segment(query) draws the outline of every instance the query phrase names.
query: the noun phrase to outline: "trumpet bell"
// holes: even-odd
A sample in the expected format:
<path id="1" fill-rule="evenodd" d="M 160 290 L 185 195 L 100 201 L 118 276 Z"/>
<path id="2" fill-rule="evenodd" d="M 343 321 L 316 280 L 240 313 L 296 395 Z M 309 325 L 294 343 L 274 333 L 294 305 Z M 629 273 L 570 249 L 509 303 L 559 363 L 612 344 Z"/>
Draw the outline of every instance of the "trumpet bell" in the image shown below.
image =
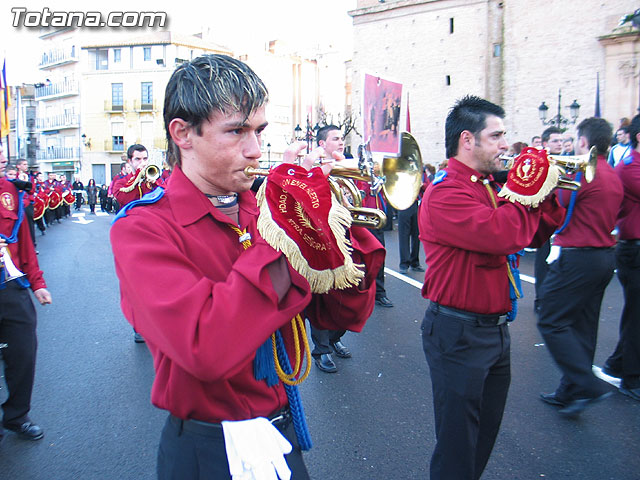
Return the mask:
<path id="1" fill-rule="evenodd" d="M 145 175 L 145 180 L 151 183 L 155 182 L 161 176 L 161 172 L 160 169 L 155 165 L 151 164 L 146 167 L 144 177 Z"/>
<path id="2" fill-rule="evenodd" d="M 415 201 L 418 196 L 422 183 L 423 164 L 420 150 L 416 140 L 409 132 L 402 132 L 401 137 L 400 156 L 385 156 L 382 160 L 382 174 L 385 179 L 383 186 L 383 190 L 390 204 L 398 210 L 404 210 L 410 207 Z"/>
<path id="3" fill-rule="evenodd" d="M 0 266 L 4 271 L 3 279 L 3 283 L 5 283 L 24 276 L 26 275 L 18 269 L 12 261 L 8 251 L 4 246 L 0 251 L 3 254 L 0 258 Z"/>
<path id="4" fill-rule="evenodd" d="M 582 171 L 586 182 L 591 183 L 595 177 L 597 164 L 597 149 L 594 145 L 587 154 L 571 156 L 552 155 L 548 155 L 549 161 L 561 167 L 568 173 L 573 173 L 578 171 Z"/>

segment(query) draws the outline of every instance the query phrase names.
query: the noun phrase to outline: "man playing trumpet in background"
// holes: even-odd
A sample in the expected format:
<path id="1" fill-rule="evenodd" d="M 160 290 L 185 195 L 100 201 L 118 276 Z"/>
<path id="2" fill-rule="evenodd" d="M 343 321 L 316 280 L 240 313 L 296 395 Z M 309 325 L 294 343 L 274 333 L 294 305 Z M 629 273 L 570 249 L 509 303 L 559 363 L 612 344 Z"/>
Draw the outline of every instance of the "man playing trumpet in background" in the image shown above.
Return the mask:
<path id="1" fill-rule="evenodd" d="M 158 177 L 147 178 L 148 158 L 148 151 L 142 144 L 134 144 L 129 147 L 127 151 L 127 162 L 131 168 L 131 173 L 124 177 L 117 180 L 113 186 L 113 194 L 121 208 L 130 202 L 142 198 L 145 194 L 150 192 L 163 183 L 162 179 Z"/>
<path id="2" fill-rule="evenodd" d="M 206 55 L 178 66 L 166 88 L 164 117 L 173 171 L 171 181 L 134 205 L 112 226 L 111 239 L 121 290 L 121 306 L 128 321 L 143 335 L 154 358 L 156 376 L 152 391 L 152 403 L 170 413 L 160 440 L 157 471 L 160 479 L 230 478 L 251 469 L 278 472 L 280 478 L 309 479 L 300 451 L 311 446 L 296 385 L 303 379 L 302 357 L 309 353 L 304 324 L 299 315 L 303 312 L 314 326 L 324 329 L 360 331 L 374 306 L 375 278 L 384 254 L 380 245 L 365 229 L 354 226 L 330 244 L 313 241 L 309 248 L 302 241 L 298 250 L 329 246 L 320 257 L 336 258 L 336 246 L 349 235 L 352 251 L 342 266 L 356 267 L 357 279 L 350 287 L 312 294 L 312 278 L 301 275 L 286 256 L 266 241 L 263 218 L 281 219 L 289 209 L 288 199 L 296 187 L 303 194 L 298 201 L 332 213 L 335 206 L 325 177 L 334 163 L 307 172 L 303 167 L 286 164 L 274 168 L 260 192 L 268 205 L 274 195 L 276 208 L 259 211 L 250 188 L 254 180 L 244 173 L 247 167 L 258 167 L 262 131 L 266 128 L 267 87 L 246 64 L 225 55 Z M 290 222 L 314 226 L 315 212 L 299 209 L 297 202 Z M 296 144 L 286 152 L 285 160 L 292 162 L 305 144 Z M 275 236 L 285 229 L 287 221 L 276 227 L 267 222 Z M 328 231 L 307 229 L 304 238 L 320 233 L 328 238 Z M 328 272 L 331 277 L 345 271 L 340 267 Z M 300 265 L 319 258 L 298 258 Z M 311 168 L 312 156 L 305 161 L 305 168 Z M 290 190 L 279 188 L 289 181 Z"/>

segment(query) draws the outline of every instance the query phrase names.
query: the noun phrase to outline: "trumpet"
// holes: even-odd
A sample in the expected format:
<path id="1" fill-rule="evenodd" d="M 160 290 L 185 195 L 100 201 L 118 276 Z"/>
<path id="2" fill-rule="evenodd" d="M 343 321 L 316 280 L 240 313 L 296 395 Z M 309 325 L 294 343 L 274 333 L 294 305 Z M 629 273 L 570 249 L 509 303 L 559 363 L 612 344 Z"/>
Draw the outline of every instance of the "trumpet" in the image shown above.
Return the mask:
<path id="1" fill-rule="evenodd" d="M 145 168 L 143 176 L 143 181 L 145 181 L 151 183 L 155 182 L 161 176 L 161 172 L 159 168 L 155 165 L 154 164 L 150 164 Z"/>
<path id="2" fill-rule="evenodd" d="M 597 149 L 594 145 L 587 154 L 569 156 L 555 155 L 547 155 L 550 164 L 559 167 L 562 173 L 558 181 L 557 188 L 572 190 L 578 190 L 581 186 L 581 182 L 567 178 L 566 175 L 582 172 L 586 183 L 591 183 L 595 177 L 597 162 Z M 498 158 L 505 161 L 507 170 L 511 169 L 517 156 L 502 155 Z"/>
<path id="3" fill-rule="evenodd" d="M 0 257 L 0 266 L 4 271 L 4 278 L 3 283 L 8 282 L 26 275 L 18 269 L 12 261 L 9 252 L 5 246 L 0 251 L 3 254 Z"/>

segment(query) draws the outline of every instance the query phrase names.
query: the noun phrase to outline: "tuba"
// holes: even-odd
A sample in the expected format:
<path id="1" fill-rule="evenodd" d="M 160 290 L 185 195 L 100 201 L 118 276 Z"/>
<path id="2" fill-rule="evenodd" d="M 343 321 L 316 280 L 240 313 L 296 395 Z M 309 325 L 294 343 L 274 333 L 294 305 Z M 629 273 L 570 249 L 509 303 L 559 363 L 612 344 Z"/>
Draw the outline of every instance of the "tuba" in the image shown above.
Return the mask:
<path id="1" fill-rule="evenodd" d="M 409 132 L 402 132 L 401 136 L 400 155 L 393 156 L 371 152 L 368 143 L 359 149 L 358 167 L 352 168 L 337 166 L 332 169 L 328 179 L 333 193 L 341 203 L 350 203 L 349 210 L 352 217 L 353 224 L 373 229 L 380 229 L 385 226 L 387 219 L 386 214 L 381 210 L 362 206 L 362 195 L 353 180 L 365 181 L 369 183 L 371 192 L 376 194 L 382 189 L 388 201 L 395 209 L 402 210 L 408 208 L 415 202 L 422 184 L 422 159 L 418 145 L 414 137 Z M 270 173 L 268 169 L 255 169 L 248 166 L 244 172 L 249 177 L 257 175 L 266 176 Z M 349 198 L 345 199 L 345 191 Z"/>

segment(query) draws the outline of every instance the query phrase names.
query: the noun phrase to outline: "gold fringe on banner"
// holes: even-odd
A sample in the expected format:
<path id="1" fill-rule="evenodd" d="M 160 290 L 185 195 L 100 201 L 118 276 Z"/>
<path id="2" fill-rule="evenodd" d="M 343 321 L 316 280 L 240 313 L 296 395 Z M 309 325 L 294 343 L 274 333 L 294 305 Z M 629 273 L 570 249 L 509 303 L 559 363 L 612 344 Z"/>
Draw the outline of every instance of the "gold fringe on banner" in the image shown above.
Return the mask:
<path id="1" fill-rule="evenodd" d="M 346 237 L 346 230 L 351 226 L 352 220 L 350 212 L 332 195 L 332 205 L 329 212 L 328 222 L 337 245 L 344 259 L 343 265 L 333 269 L 317 270 L 311 267 L 298 246 L 273 219 L 265 195 L 265 189 L 269 179 L 263 182 L 256 196 L 260 212 L 257 223 L 257 227 L 260 234 L 275 250 L 283 252 L 292 267 L 308 280 L 312 292 L 322 294 L 332 289 L 343 289 L 358 285 L 364 277 L 364 265 L 354 263 L 351 254 L 352 250 L 351 243 Z"/>
<path id="2" fill-rule="evenodd" d="M 557 185 L 561 174 L 560 168 L 555 165 L 549 165 L 547 176 L 543 184 L 538 191 L 538 192 L 533 195 L 524 195 L 516 193 L 507 187 L 509 181 L 503 186 L 497 196 L 508 199 L 513 203 L 517 202 L 523 205 L 535 208 L 550 194 Z"/>

